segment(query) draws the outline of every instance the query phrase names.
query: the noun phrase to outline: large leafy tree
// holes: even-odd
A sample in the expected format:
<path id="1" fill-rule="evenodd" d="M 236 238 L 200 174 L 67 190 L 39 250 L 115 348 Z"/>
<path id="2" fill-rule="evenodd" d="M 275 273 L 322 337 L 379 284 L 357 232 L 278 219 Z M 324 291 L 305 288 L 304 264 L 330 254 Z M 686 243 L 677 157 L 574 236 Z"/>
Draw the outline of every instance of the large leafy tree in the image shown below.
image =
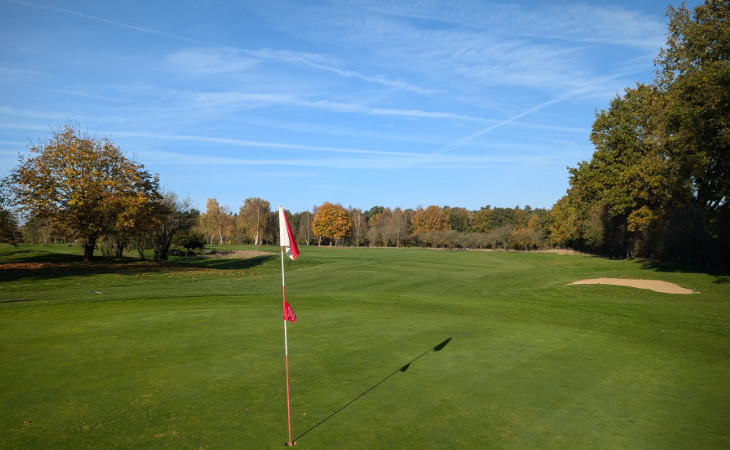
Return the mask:
<path id="1" fill-rule="evenodd" d="M 84 250 L 84 261 L 92 261 L 96 242 L 101 236 L 124 228 L 130 229 L 145 216 L 139 213 L 147 210 L 146 205 L 158 199 L 159 178 L 145 170 L 143 165 L 126 158 L 120 149 L 106 138 L 100 140 L 82 133 L 73 125 L 68 124 L 62 129 L 55 131 L 47 142 L 32 145 L 29 158 L 20 157 L 19 165 L 10 173 L 9 180 L 13 195 L 23 211 L 36 218 L 49 220 L 58 228 L 81 240 Z"/>
<path id="2" fill-rule="evenodd" d="M 666 106 L 663 117 L 664 134 L 667 142 L 667 153 L 684 184 L 684 201 L 682 209 L 676 212 L 667 226 L 669 235 L 676 235 L 673 230 L 690 227 L 695 238 L 704 235 L 700 242 L 714 250 L 708 253 L 723 254 L 727 263 L 730 252 L 730 142 L 730 3 L 726 0 L 708 0 L 691 10 L 684 6 L 667 9 L 670 19 L 667 45 L 657 58 L 658 74 L 657 84 L 664 90 Z"/>
<path id="3" fill-rule="evenodd" d="M 314 216 L 312 226 L 314 235 L 323 238 L 329 239 L 331 243 L 337 244 L 340 240 L 347 238 L 350 235 L 352 226 L 352 221 L 346 210 L 340 205 L 336 205 L 326 201 L 317 211 Z"/>
<path id="4" fill-rule="evenodd" d="M 626 90 L 624 96 L 615 98 L 608 109 L 597 114 L 591 137 L 596 149 L 590 162 L 580 162 L 577 168 L 570 169 L 571 201 L 584 224 L 578 232 L 589 250 L 621 255 L 641 250 L 646 245 L 647 235 L 662 220 L 666 210 L 672 205 L 673 193 L 676 189 L 677 179 L 674 175 L 656 121 L 661 110 L 659 93 L 653 86 L 639 85 L 635 88 Z"/>
<path id="5" fill-rule="evenodd" d="M 730 3 L 726 1 L 708 0 L 690 11 L 685 6 L 668 8 L 669 28 L 667 44 L 657 59 L 657 78 L 652 85 L 637 85 L 612 101 L 609 108 L 597 114 L 591 137 L 596 149 L 592 159 L 570 170 L 570 187 L 567 200 L 563 201 L 553 216 L 564 240 L 576 242 L 588 250 L 605 252 L 616 256 L 629 254 L 650 255 L 682 260 L 727 262 L 730 246 L 730 144 Z M 576 233 L 564 232 L 568 220 L 575 223 Z"/>

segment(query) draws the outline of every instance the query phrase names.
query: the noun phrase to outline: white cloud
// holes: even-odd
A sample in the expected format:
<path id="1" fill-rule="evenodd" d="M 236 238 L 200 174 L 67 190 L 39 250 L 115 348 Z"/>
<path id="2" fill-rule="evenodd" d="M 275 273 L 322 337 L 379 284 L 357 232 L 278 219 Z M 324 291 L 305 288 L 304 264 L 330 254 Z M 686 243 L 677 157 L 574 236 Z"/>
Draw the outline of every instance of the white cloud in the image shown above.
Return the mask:
<path id="1" fill-rule="evenodd" d="M 184 73 L 185 75 L 206 76 L 220 74 L 233 74 L 247 71 L 253 68 L 258 62 L 258 59 L 243 57 L 241 51 L 233 48 L 190 48 L 184 50 L 178 51 L 167 56 L 167 61 L 171 64 L 173 68 Z"/>

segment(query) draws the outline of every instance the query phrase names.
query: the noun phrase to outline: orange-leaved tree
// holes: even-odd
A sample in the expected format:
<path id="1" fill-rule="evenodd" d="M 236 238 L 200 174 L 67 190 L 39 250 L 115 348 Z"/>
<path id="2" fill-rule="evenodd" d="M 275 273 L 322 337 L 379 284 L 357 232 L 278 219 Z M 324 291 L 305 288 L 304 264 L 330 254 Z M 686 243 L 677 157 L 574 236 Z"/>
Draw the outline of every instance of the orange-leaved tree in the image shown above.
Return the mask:
<path id="1" fill-rule="evenodd" d="M 420 206 L 413 215 L 411 219 L 412 229 L 413 236 L 417 236 L 422 233 L 442 231 L 451 229 L 448 216 L 440 207 L 432 205 L 425 209 L 425 210 Z"/>
<path id="2" fill-rule="evenodd" d="M 314 216 L 312 225 L 313 231 L 315 236 L 328 239 L 337 246 L 339 240 L 347 238 L 350 234 L 352 226 L 352 221 L 346 210 L 340 205 L 336 205 L 326 201 L 317 211 Z"/>
<path id="3" fill-rule="evenodd" d="M 21 156 L 19 166 L 12 171 L 9 177 L 12 192 L 21 209 L 32 217 L 50 220 L 54 226 L 69 233 L 73 237 L 82 241 L 85 262 L 92 261 L 96 241 L 102 236 L 143 227 L 143 221 L 150 218 L 148 205 L 159 200 L 159 178 L 145 170 L 143 165 L 126 158 L 120 149 L 106 139 L 100 140 L 81 133 L 71 124 L 67 124 L 63 129 L 53 132 L 50 140 L 44 143 L 33 145 L 30 150 L 32 156 L 25 158 Z"/>

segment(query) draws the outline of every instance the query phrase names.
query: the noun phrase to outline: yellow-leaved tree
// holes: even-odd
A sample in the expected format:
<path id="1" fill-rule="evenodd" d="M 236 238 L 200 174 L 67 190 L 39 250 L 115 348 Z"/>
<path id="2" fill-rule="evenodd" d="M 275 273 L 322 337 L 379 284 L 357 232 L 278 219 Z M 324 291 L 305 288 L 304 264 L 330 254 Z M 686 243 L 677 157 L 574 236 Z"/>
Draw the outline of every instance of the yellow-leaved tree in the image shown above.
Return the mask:
<path id="1" fill-rule="evenodd" d="M 413 236 L 417 236 L 423 233 L 443 231 L 451 229 L 448 216 L 440 207 L 433 205 L 425 209 L 425 210 L 420 206 L 413 215 L 411 219 L 412 229 Z"/>
<path id="2" fill-rule="evenodd" d="M 79 132 L 75 126 L 67 124 L 64 128 L 53 132 L 51 139 L 44 143 L 32 145 L 29 158 L 20 157 L 18 166 L 13 170 L 8 178 L 11 191 L 19 207 L 31 217 L 48 220 L 58 229 L 81 241 L 84 249 L 84 261 L 91 263 L 97 240 L 102 236 L 119 232 L 130 234 L 152 225 L 151 205 L 160 200 L 158 176 L 145 171 L 143 165 L 126 158 L 120 149 L 106 138 L 100 140 Z"/>
<path id="3" fill-rule="evenodd" d="M 312 226 L 314 235 L 320 238 L 320 243 L 322 238 L 329 239 L 332 244 L 337 245 L 340 240 L 347 238 L 350 234 L 352 226 L 352 221 L 346 210 L 340 205 L 336 205 L 326 201 L 317 211 L 314 216 Z"/>

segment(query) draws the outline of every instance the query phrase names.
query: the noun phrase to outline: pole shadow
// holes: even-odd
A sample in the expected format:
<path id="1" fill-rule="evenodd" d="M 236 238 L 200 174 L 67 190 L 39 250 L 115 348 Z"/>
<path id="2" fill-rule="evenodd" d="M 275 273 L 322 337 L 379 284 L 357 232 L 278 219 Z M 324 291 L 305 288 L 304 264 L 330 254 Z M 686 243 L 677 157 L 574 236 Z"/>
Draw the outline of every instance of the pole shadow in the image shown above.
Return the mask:
<path id="1" fill-rule="evenodd" d="M 395 375 L 400 372 L 403 373 L 407 371 L 413 363 L 430 353 L 441 351 L 453 339 L 450 337 L 437 345 L 427 350 L 390 374 L 363 392 L 340 408 L 295 438 L 294 441 L 297 441 L 340 413 L 358 400 L 374 390 L 379 386 Z"/>

